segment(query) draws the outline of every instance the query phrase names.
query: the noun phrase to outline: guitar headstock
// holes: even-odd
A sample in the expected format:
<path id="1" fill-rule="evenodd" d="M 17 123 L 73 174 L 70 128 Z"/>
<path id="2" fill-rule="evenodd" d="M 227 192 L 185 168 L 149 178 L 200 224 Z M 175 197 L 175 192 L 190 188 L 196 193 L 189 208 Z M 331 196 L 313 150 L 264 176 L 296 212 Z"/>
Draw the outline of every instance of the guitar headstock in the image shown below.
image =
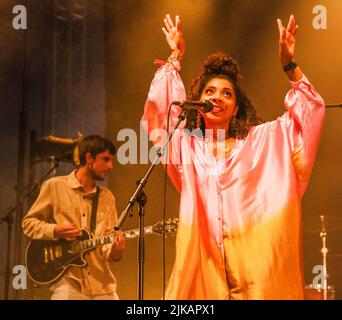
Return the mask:
<path id="1" fill-rule="evenodd" d="M 153 233 L 158 233 L 156 234 L 162 235 L 163 233 L 163 229 L 165 230 L 165 234 L 168 235 L 172 235 L 177 233 L 178 225 L 178 218 L 175 218 L 171 219 L 171 218 L 167 220 L 166 219 L 165 224 L 163 228 L 163 221 L 160 221 L 153 225 L 152 227 Z"/>

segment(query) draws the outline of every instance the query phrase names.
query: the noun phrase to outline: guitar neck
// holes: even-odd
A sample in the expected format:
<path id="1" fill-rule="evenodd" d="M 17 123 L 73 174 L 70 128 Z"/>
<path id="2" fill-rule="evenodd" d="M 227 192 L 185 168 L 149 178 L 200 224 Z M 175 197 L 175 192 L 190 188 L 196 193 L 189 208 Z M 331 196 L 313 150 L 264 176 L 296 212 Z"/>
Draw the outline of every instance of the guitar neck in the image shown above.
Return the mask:
<path id="1" fill-rule="evenodd" d="M 128 239 L 132 239 L 138 237 L 139 237 L 140 233 L 140 229 L 132 229 L 134 230 L 124 231 L 123 233 L 125 238 Z M 149 234 L 153 233 L 153 227 L 151 226 L 149 226 L 144 228 L 145 234 Z"/>
<path id="2" fill-rule="evenodd" d="M 77 242 L 80 247 L 79 249 L 82 250 L 95 248 L 112 242 L 116 234 L 116 233 L 107 236 L 97 237 L 96 237 Z M 138 237 L 140 233 L 139 231 L 141 230 L 138 229 L 134 229 L 132 230 L 124 231 L 123 234 L 126 239 L 132 239 Z M 149 226 L 144 228 L 145 234 L 149 234 L 153 233 L 153 226 Z"/>

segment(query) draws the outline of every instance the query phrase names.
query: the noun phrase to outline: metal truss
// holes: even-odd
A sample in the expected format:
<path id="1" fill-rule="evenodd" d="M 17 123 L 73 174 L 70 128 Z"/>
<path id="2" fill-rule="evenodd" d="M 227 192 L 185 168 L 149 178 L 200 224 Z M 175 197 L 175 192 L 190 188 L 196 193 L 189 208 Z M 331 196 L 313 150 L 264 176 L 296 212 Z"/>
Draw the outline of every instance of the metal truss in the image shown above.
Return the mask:
<path id="1" fill-rule="evenodd" d="M 54 134 L 69 137 L 79 131 L 83 131 L 84 122 L 82 108 L 84 104 L 86 69 L 86 45 L 87 23 L 87 0 L 54 0 L 53 48 L 52 92 L 52 102 L 51 133 Z"/>

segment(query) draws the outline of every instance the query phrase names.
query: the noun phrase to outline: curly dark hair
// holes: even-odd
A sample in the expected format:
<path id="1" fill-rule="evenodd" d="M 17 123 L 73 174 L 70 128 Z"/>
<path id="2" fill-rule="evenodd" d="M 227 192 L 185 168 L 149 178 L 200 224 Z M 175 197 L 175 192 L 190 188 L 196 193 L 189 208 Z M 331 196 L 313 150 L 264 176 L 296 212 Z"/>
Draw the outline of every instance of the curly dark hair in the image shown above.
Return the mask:
<path id="1" fill-rule="evenodd" d="M 233 86 L 239 108 L 235 119 L 229 124 L 228 136 L 231 137 L 241 139 L 247 136 L 250 129 L 255 126 L 264 122 L 257 114 L 256 110 L 242 88 L 241 82 L 242 78 L 238 62 L 233 58 L 221 52 L 209 55 L 204 61 L 201 66 L 201 72 L 192 82 L 190 87 L 189 96 L 190 100 L 199 100 L 203 90 L 208 82 L 209 81 L 214 78 L 223 78 L 228 80 Z M 190 130 L 197 128 L 197 111 L 192 110 L 188 115 L 187 118 L 186 128 Z M 203 117 L 201 115 L 201 123 L 200 128 L 203 134 L 205 133 L 205 126 Z"/>

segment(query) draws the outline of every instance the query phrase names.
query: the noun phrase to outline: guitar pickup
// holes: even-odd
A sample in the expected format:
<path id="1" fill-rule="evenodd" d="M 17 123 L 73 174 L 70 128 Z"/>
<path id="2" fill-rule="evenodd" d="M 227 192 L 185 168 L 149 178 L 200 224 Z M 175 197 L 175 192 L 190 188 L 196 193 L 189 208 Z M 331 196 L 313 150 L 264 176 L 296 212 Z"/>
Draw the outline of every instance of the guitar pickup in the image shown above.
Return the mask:
<path id="1" fill-rule="evenodd" d="M 50 257 L 51 261 L 54 261 L 55 258 L 54 257 L 53 247 L 48 248 L 51 250 L 49 250 L 50 252 Z"/>
<path id="2" fill-rule="evenodd" d="M 48 252 L 47 248 L 45 247 L 43 248 L 44 256 L 44 261 L 45 263 L 49 263 Z"/>
<path id="3" fill-rule="evenodd" d="M 63 253 L 62 251 L 62 247 L 61 246 L 57 246 L 56 248 L 55 246 L 55 258 L 57 258 L 62 257 Z"/>

